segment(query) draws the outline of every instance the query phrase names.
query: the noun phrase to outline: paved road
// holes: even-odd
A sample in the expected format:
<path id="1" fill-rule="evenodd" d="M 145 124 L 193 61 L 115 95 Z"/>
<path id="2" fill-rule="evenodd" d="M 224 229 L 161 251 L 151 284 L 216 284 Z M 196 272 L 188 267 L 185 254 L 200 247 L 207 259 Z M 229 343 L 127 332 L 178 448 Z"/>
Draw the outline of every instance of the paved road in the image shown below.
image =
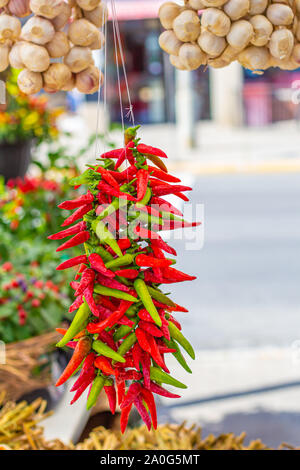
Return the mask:
<path id="1" fill-rule="evenodd" d="M 176 286 L 174 290 L 177 301 L 190 307 L 190 313 L 184 317 L 185 331 L 198 349 L 272 345 L 289 346 L 300 337 L 300 174 L 266 174 L 246 175 L 220 175 L 200 177 L 193 181 L 194 190 L 192 198 L 193 203 L 205 203 L 205 243 L 202 250 L 181 252 L 179 266 L 188 272 L 199 275 L 197 281 Z M 175 240 L 173 244 L 179 252 L 185 247 L 184 242 Z"/>

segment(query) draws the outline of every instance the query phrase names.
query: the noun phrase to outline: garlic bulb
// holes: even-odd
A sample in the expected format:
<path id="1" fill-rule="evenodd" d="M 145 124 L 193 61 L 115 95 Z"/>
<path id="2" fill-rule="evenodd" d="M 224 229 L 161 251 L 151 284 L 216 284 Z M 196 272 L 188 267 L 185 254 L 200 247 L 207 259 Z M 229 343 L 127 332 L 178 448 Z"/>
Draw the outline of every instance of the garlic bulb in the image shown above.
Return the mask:
<path id="1" fill-rule="evenodd" d="M 51 19 L 55 18 L 56 16 L 60 14 L 63 8 L 64 0 L 30 0 L 30 8 L 31 10 L 34 14 L 42 16 L 46 18 Z"/>
<path id="2" fill-rule="evenodd" d="M 94 63 L 92 53 L 90 49 L 86 47 L 74 46 L 66 56 L 64 59 L 64 62 L 69 68 L 73 73 L 78 73 L 84 70 Z"/>
<path id="3" fill-rule="evenodd" d="M 241 65 L 246 68 L 253 70 L 264 70 L 269 67 L 270 57 L 269 50 L 265 47 L 259 47 L 251 46 L 243 50 L 239 55 L 238 59 Z"/>
<path id="4" fill-rule="evenodd" d="M 72 74 L 69 68 L 65 64 L 57 63 L 52 63 L 48 69 L 43 75 L 45 86 L 50 89 L 59 90 L 68 82 L 72 79 Z"/>
<path id="5" fill-rule="evenodd" d="M 57 31 L 59 32 L 55 32 L 53 39 L 49 42 L 45 46 L 51 58 L 58 58 L 67 55 L 70 49 L 70 43 L 69 43 L 67 35 L 63 32 L 61 31 Z"/>
<path id="6" fill-rule="evenodd" d="M 171 65 L 172 65 L 176 68 L 180 70 L 186 70 L 186 68 L 183 63 L 181 59 L 177 56 L 173 55 L 170 55 L 169 58 Z"/>
<path id="7" fill-rule="evenodd" d="M 63 6 L 61 12 L 55 17 L 51 20 L 52 23 L 56 31 L 63 29 L 69 20 L 71 16 L 72 12 L 70 5 L 66 3 L 63 3 Z"/>
<path id="8" fill-rule="evenodd" d="M 172 55 L 178 55 L 179 51 L 180 48 L 183 43 L 180 41 L 172 30 L 165 30 L 159 37 L 159 44 L 162 49 L 166 52 Z"/>
<path id="9" fill-rule="evenodd" d="M 162 5 L 159 9 L 159 18 L 162 25 L 165 29 L 172 29 L 173 25 L 173 22 L 178 15 L 179 15 L 181 11 L 181 7 L 177 4 L 173 2 L 167 2 Z"/>
<path id="10" fill-rule="evenodd" d="M 8 9 L 10 13 L 18 17 L 23 17 L 27 16 L 31 14 L 31 11 L 29 5 L 29 1 L 31 0 L 10 0 L 8 4 Z M 1 5 L 1 0 L 0 3 Z"/>
<path id="11" fill-rule="evenodd" d="M 224 12 L 229 16 L 231 20 L 237 20 L 246 15 L 248 12 L 250 8 L 250 0 L 229 0 L 224 6 Z"/>
<path id="12" fill-rule="evenodd" d="M 8 46 L 4 44 L 0 44 L 0 72 L 2 72 L 6 70 L 6 69 L 9 65 L 9 48 Z"/>
<path id="13" fill-rule="evenodd" d="M 3 41 L 9 40 L 16 41 L 19 37 L 21 33 L 21 22 L 16 18 L 6 14 L 2 14 L 1 16 L 0 14 L 0 41 L 5 42 Z"/>
<path id="14" fill-rule="evenodd" d="M 42 76 L 40 73 L 36 73 L 26 69 L 25 69 L 20 72 L 20 73 L 17 80 L 18 86 L 21 91 L 26 94 L 35 94 L 39 92 L 42 88 L 43 86 L 43 81 Z"/>
<path id="15" fill-rule="evenodd" d="M 74 73 L 73 75 L 72 73 L 71 77 L 61 88 L 62 91 L 70 91 L 74 89 L 75 88 L 76 80 Z"/>
<path id="16" fill-rule="evenodd" d="M 254 34 L 251 40 L 251 43 L 255 46 L 263 46 L 267 44 L 273 31 L 273 26 L 271 22 L 263 15 L 255 15 L 249 19 L 254 31 Z"/>
<path id="17" fill-rule="evenodd" d="M 205 31 L 202 31 L 198 39 L 198 43 L 200 47 L 204 52 L 208 54 L 209 57 L 214 58 L 219 56 L 224 50 L 226 46 L 226 41 L 223 37 L 219 37 L 208 31 L 203 30 Z"/>
<path id="18" fill-rule="evenodd" d="M 97 29 L 96 39 L 89 45 L 90 49 L 94 50 L 98 50 L 102 48 L 104 46 L 105 42 L 105 37 L 102 31 L 101 31 Z"/>
<path id="19" fill-rule="evenodd" d="M 90 66 L 85 70 L 81 72 L 76 75 L 76 86 L 79 91 L 86 94 L 91 94 L 96 92 L 103 83 L 103 75 L 96 66 Z"/>
<path id="20" fill-rule="evenodd" d="M 208 60 L 208 64 L 214 68 L 222 68 L 228 65 L 237 58 L 238 52 L 237 50 L 228 45 L 220 56 L 214 59 L 210 59 Z"/>
<path id="21" fill-rule="evenodd" d="M 206 62 L 206 55 L 197 44 L 189 44 L 187 43 L 182 45 L 179 51 L 179 57 L 184 66 L 189 70 L 195 70 L 201 66 L 199 65 L 205 64 Z"/>
<path id="22" fill-rule="evenodd" d="M 191 10 L 185 10 L 176 17 L 173 23 L 173 28 L 176 35 L 179 40 L 183 42 L 189 42 L 197 40 L 201 30 L 199 17 L 198 17 L 197 13 Z"/>
<path id="23" fill-rule="evenodd" d="M 292 10 L 289 6 L 281 4 L 272 4 L 267 8 L 266 15 L 273 25 L 281 26 L 286 25 L 292 24 L 294 16 Z"/>
<path id="24" fill-rule="evenodd" d="M 33 16 L 26 22 L 22 29 L 21 38 L 26 41 L 36 43 L 34 44 L 44 45 L 53 39 L 55 32 L 55 30 L 51 22 L 45 18 Z"/>
<path id="25" fill-rule="evenodd" d="M 203 9 L 205 6 L 202 0 L 188 0 L 187 5 L 188 6 L 198 11 Z"/>
<path id="26" fill-rule="evenodd" d="M 98 40 L 99 36 L 99 32 L 95 25 L 94 25 L 85 19 L 78 19 L 73 22 L 70 26 L 68 32 L 69 38 L 74 45 L 84 46 L 90 46 L 94 42 Z"/>
<path id="27" fill-rule="evenodd" d="M 21 47 L 24 43 L 21 41 L 20 42 L 16 42 L 12 47 L 9 53 L 9 63 L 11 67 L 18 69 L 22 69 L 24 68 L 24 64 L 21 58 L 20 52 L 21 48 Z"/>
<path id="28" fill-rule="evenodd" d="M 237 50 L 241 50 L 245 48 L 250 41 L 254 33 L 251 23 L 245 20 L 239 20 L 231 24 L 231 28 L 229 32 L 226 37 L 228 44 Z"/>
<path id="29" fill-rule="evenodd" d="M 250 7 L 249 14 L 252 15 L 262 14 L 266 9 L 268 4 L 268 0 L 250 0 Z"/>
<path id="30" fill-rule="evenodd" d="M 45 47 L 31 43 L 23 42 L 20 48 L 20 58 L 26 68 L 33 72 L 42 72 L 48 69 L 50 62 L 50 58 L 48 53 Z"/>
<path id="31" fill-rule="evenodd" d="M 294 33 L 295 36 L 298 41 L 300 41 L 300 22 L 298 22 L 296 29 Z"/>
<path id="32" fill-rule="evenodd" d="M 205 7 L 219 7 L 223 5 L 228 1 L 226 0 L 202 0 L 202 4 L 203 3 Z"/>
<path id="33" fill-rule="evenodd" d="M 203 11 L 201 18 L 201 24 L 203 28 L 209 31 L 217 36 L 223 37 L 227 35 L 230 29 L 231 23 L 229 17 L 222 11 L 218 9 L 214 8 L 209 8 Z"/>
<path id="34" fill-rule="evenodd" d="M 299 43 L 295 45 L 292 51 L 291 58 L 298 64 L 300 64 L 300 45 Z"/>
<path id="35" fill-rule="evenodd" d="M 99 4 L 101 0 L 76 0 L 77 3 L 80 8 L 87 11 L 90 11 L 96 8 Z"/>
<path id="36" fill-rule="evenodd" d="M 84 10 L 83 13 L 85 18 L 92 23 L 98 28 L 102 27 L 105 23 L 107 21 L 108 15 L 108 10 L 106 5 L 101 3 L 100 5 L 93 10 L 89 11 Z"/>
<path id="37" fill-rule="evenodd" d="M 298 13 L 300 12 L 300 0 L 294 0 L 294 4 Z"/>
<path id="38" fill-rule="evenodd" d="M 272 34 L 269 43 L 269 48 L 271 55 L 275 58 L 280 60 L 289 58 L 291 54 L 294 44 L 294 39 L 293 35 L 291 31 L 285 28 L 274 31 Z"/>

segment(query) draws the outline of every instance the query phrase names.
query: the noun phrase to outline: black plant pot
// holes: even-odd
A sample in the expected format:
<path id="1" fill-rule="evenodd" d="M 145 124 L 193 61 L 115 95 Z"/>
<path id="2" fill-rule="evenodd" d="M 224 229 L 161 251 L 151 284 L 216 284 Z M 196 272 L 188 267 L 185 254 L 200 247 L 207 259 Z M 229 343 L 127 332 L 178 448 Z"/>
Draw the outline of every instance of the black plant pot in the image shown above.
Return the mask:
<path id="1" fill-rule="evenodd" d="M 23 178 L 27 172 L 31 159 L 32 141 L 30 140 L 14 143 L 8 143 L 4 142 L 0 143 L 0 175 L 4 176 L 6 182 L 10 179 L 19 177 Z"/>

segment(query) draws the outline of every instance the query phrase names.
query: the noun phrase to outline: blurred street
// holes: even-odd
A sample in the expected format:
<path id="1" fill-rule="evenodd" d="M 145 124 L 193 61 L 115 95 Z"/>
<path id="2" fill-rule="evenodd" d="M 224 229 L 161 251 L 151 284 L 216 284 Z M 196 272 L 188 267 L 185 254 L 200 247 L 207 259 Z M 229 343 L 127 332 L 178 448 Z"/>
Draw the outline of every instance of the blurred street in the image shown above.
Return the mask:
<path id="1" fill-rule="evenodd" d="M 237 175 L 220 175 L 197 177 L 194 182 L 187 180 L 188 184 L 192 183 L 194 190 L 191 197 L 192 204 L 203 203 L 205 212 L 204 235 L 204 248 L 199 251 L 186 251 L 179 258 L 180 268 L 187 272 L 198 276 L 197 282 L 176 286 L 176 298 L 179 304 L 189 305 L 191 314 L 184 316 L 184 328 L 197 349 L 274 345 L 289 346 L 300 337 L 300 292 L 299 287 L 300 267 L 299 248 L 300 226 L 300 174 L 268 174 L 246 175 Z M 182 253 L 184 242 L 175 240 L 172 244 Z"/>

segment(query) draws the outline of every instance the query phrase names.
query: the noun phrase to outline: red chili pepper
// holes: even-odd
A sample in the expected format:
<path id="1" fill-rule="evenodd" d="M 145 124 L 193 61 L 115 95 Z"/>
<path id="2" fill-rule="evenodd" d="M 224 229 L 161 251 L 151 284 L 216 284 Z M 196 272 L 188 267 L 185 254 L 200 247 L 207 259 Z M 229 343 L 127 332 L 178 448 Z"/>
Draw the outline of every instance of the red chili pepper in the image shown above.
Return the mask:
<path id="1" fill-rule="evenodd" d="M 103 356 L 99 356 L 95 359 L 94 363 L 95 367 L 99 369 L 106 375 L 114 375 L 115 373 L 115 372 L 111 365 L 111 361 L 107 358 Z"/>
<path id="2" fill-rule="evenodd" d="M 139 271 L 135 269 L 123 269 L 115 271 L 115 275 L 129 279 L 137 279 L 135 278 L 139 275 Z"/>
<path id="3" fill-rule="evenodd" d="M 81 255 L 76 257 L 75 257 L 68 260 L 64 262 L 57 266 L 56 270 L 62 270 L 70 268 L 78 265 L 83 263 L 87 263 L 87 258 L 85 255 Z"/>
<path id="4" fill-rule="evenodd" d="M 79 366 L 90 350 L 91 348 L 91 339 L 88 337 L 83 337 L 79 339 L 72 357 L 64 371 L 58 380 L 55 386 L 59 386 L 66 382 L 68 379 Z"/>
<path id="5" fill-rule="evenodd" d="M 124 149 L 122 148 L 118 148 L 120 149 L 113 149 L 102 154 L 101 154 L 100 158 L 105 159 L 112 159 L 119 158 L 120 154 L 122 153 Z"/>
<path id="6" fill-rule="evenodd" d="M 139 327 L 151 335 L 157 337 L 162 337 L 163 335 L 163 334 L 159 328 L 152 322 L 149 322 L 142 320 L 139 323 Z"/>
<path id="7" fill-rule="evenodd" d="M 123 150 L 118 159 L 115 166 L 115 169 L 117 169 L 122 165 L 125 160 L 127 160 L 132 164 L 134 164 L 134 161 L 132 151 L 131 149 L 134 148 L 134 144 L 135 145 L 133 141 L 130 141 Z"/>
<path id="8" fill-rule="evenodd" d="M 155 239 L 159 239 L 161 237 L 157 233 L 147 229 L 139 225 L 134 228 L 134 232 L 139 238 L 146 239 L 151 239 L 151 240 Z"/>
<path id="9" fill-rule="evenodd" d="M 120 291 L 129 293 L 131 289 L 118 281 L 114 279 L 108 278 L 100 274 L 97 275 L 97 280 L 102 286 L 109 287 L 114 289 L 118 289 Z"/>
<path id="10" fill-rule="evenodd" d="M 157 414 L 155 401 L 153 396 L 152 392 L 144 388 L 142 388 L 141 393 L 142 397 L 146 404 L 149 410 L 151 416 L 153 427 L 156 431 L 157 427 Z"/>
<path id="11" fill-rule="evenodd" d="M 76 221 L 80 219 L 87 213 L 93 209 L 93 205 L 91 204 L 87 204 L 79 208 L 65 220 L 62 224 L 63 227 L 66 226 L 70 225 Z"/>
<path id="12" fill-rule="evenodd" d="M 87 267 L 85 263 L 84 265 L 83 262 L 79 267 L 76 274 L 75 278 L 76 282 L 79 278 L 80 280 L 81 275 Z"/>
<path id="13" fill-rule="evenodd" d="M 110 172 L 101 166 L 99 166 L 96 171 L 101 174 L 102 178 L 110 185 L 116 189 L 119 190 L 119 186 L 118 183 L 112 175 L 111 172 Z"/>
<path id="14" fill-rule="evenodd" d="M 121 404 L 124 400 L 125 396 L 125 380 L 119 378 L 118 375 L 118 370 L 116 370 L 116 378 L 117 390 L 118 404 L 121 405 Z"/>
<path id="15" fill-rule="evenodd" d="M 174 394 L 168 391 L 159 385 L 151 381 L 150 385 L 150 389 L 152 392 L 164 397 L 169 398 L 179 398 L 182 396 L 175 394 Z"/>
<path id="16" fill-rule="evenodd" d="M 75 403 L 80 397 L 83 393 L 88 387 L 90 385 L 91 385 L 95 377 L 95 371 L 91 370 L 91 372 L 90 373 L 86 375 L 85 380 L 82 384 L 76 391 L 74 396 L 71 402 L 70 403 L 71 405 Z"/>
<path id="17" fill-rule="evenodd" d="M 112 414 L 114 415 L 116 410 L 116 393 L 115 386 L 113 385 L 109 386 L 104 386 L 104 389 L 108 399 L 110 409 Z"/>
<path id="18" fill-rule="evenodd" d="M 151 430 L 151 421 L 148 413 L 146 409 L 140 396 L 137 396 L 134 401 L 134 403 L 142 419 L 146 425 L 149 431 Z"/>
<path id="19" fill-rule="evenodd" d="M 93 293 L 94 289 L 93 284 L 89 284 L 84 290 L 83 294 L 86 301 L 92 313 L 96 316 L 98 316 L 99 313 L 98 308 L 95 302 Z"/>
<path id="20" fill-rule="evenodd" d="M 147 145 L 141 143 L 137 145 L 137 149 L 141 154 L 146 155 L 152 155 L 157 156 L 160 158 L 168 158 L 165 152 L 164 152 L 160 149 Z"/>
<path id="21" fill-rule="evenodd" d="M 95 277 L 95 273 L 92 269 L 88 268 L 83 272 L 80 283 L 75 293 L 76 297 L 78 295 L 84 294 L 83 293 L 88 286 L 94 282 Z"/>
<path id="22" fill-rule="evenodd" d="M 130 385 L 127 393 L 125 397 L 120 406 L 121 409 L 125 408 L 131 404 L 132 404 L 135 399 L 140 393 L 142 388 L 140 383 L 139 382 L 135 382 Z"/>
<path id="23" fill-rule="evenodd" d="M 137 342 L 136 342 L 133 347 L 132 350 L 132 355 L 134 367 L 138 370 L 140 370 L 142 357 L 143 357 L 143 352 L 141 348 Z"/>
<path id="24" fill-rule="evenodd" d="M 151 240 L 151 246 L 153 247 L 154 245 L 166 252 L 175 256 L 177 256 L 177 253 L 175 249 L 170 246 L 160 237 L 159 238 Z"/>
<path id="25" fill-rule="evenodd" d="M 114 197 L 130 200 L 128 201 L 136 201 L 136 198 L 130 195 L 119 190 L 120 189 L 117 190 L 103 181 L 102 181 L 98 184 L 97 188 L 105 193 Z"/>
<path id="26" fill-rule="evenodd" d="M 149 389 L 150 387 L 150 373 L 151 361 L 150 354 L 146 352 L 144 352 L 142 356 L 141 361 L 142 368 L 144 379 L 144 383 L 145 387 Z"/>
<path id="27" fill-rule="evenodd" d="M 91 323 L 87 326 L 87 330 L 91 333 L 99 333 L 109 327 L 111 327 L 119 321 L 124 315 L 128 309 L 132 304 L 132 302 L 124 301 L 123 300 L 120 304 L 119 309 L 117 310 L 113 313 L 105 320 L 99 323 Z"/>
<path id="28" fill-rule="evenodd" d="M 163 181 L 171 182 L 175 183 L 180 182 L 182 181 L 178 178 L 162 170 L 149 165 L 148 166 L 148 171 L 151 176 L 155 177 Z"/>
<path id="29" fill-rule="evenodd" d="M 83 301 L 83 295 L 79 295 L 71 305 L 69 309 L 69 311 L 70 313 L 76 310 L 82 305 Z"/>
<path id="30" fill-rule="evenodd" d="M 107 269 L 100 255 L 96 253 L 92 253 L 88 258 L 92 268 L 105 276 L 112 278 L 116 275 L 111 271 L 112 270 Z"/>
<path id="31" fill-rule="evenodd" d="M 113 335 L 112 332 L 102 331 L 99 335 L 99 339 L 104 342 L 112 349 L 115 351 L 117 351 L 117 347 L 113 339 Z"/>
<path id="32" fill-rule="evenodd" d="M 193 189 L 189 187 L 181 185 L 172 185 L 174 186 L 168 185 L 155 185 L 152 190 L 154 195 L 157 196 L 162 196 L 172 194 L 180 194 L 184 191 L 189 191 Z"/>
<path id="33" fill-rule="evenodd" d="M 147 335 L 145 331 L 140 328 L 135 329 L 135 333 L 137 337 L 138 342 L 141 348 L 145 351 L 149 353 L 151 353 L 151 347 L 148 341 Z"/>
<path id="34" fill-rule="evenodd" d="M 172 213 L 179 216 L 183 216 L 182 212 L 170 203 L 162 198 L 153 196 L 151 199 L 151 203 L 155 205 L 158 205 L 161 211 L 168 212 Z"/>
<path id="35" fill-rule="evenodd" d="M 126 238 L 121 238 L 121 239 L 117 241 L 119 247 L 122 251 L 127 249 L 131 247 L 131 243 L 130 239 Z M 106 250 L 109 253 L 115 255 L 114 251 L 109 247 L 107 247 Z"/>
<path id="36" fill-rule="evenodd" d="M 138 266 L 153 267 L 167 268 L 168 267 L 172 264 L 172 261 L 165 259 L 160 259 L 156 258 L 146 255 L 142 254 L 138 254 L 140 255 L 136 256 L 135 261 Z"/>
<path id="37" fill-rule="evenodd" d="M 120 419 L 120 425 L 122 435 L 125 431 L 128 423 L 129 416 L 132 406 L 132 404 L 127 407 L 122 409 Z"/>
<path id="38" fill-rule="evenodd" d="M 195 280 L 198 277 L 194 276 L 191 276 L 180 271 L 174 268 L 171 268 L 169 267 L 164 269 L 164 277 L 168 279 L 167 280 L 174 282 L 179 282 Z"/>
<path id="39" fill-rule="evenodd" d="M 56 250 L 58 252 L 62 251 L 69 248 L 77 246 L 89 240 L 90 236 L 90 235 L 89 231 L 83 231 L 74 236 L 70 239 L 58 247 Z"/>
<path id="40" fill-rule="evenodd" d="M 169 315 L 169 320 L 180 330 L 182 330 L 182 327 L 180 323 L 171 315 Z"/>
<path id="41" fill-rule="evenodd" d="M 77 198 L 73 200 L 65 201 L 57 206 L 61 209 L 68 210 L 72 210 L 78 208 L 94 201 L 94 197 L 89 191 L 88 193 Z"/>
<path id="42" fill-rule="evenodd" d="M 86 223 L 83 221 L 82 221 L 65 230 L 59 232 L 55 234 L 48 236 L 48 239 L 53 240 L 59 240 L 78 233 L 85 230 L 86 228 Z"/>
<path id="43" fill-rule="evenodd" d="M 144 197 L 146 193 L 148 185 L 149 178 L 149 174 L 147 170 L 143 169 L 139 169 L 137 173 L 137 201 L 141 201 Z"/>
<path id="44" fill-rule="evenodd" d="M 150 345 L 151 350 L 150 352 L 151 356 L 154 360 L 165 372 L 169 373 L 169 371 L 160 353 L 159 349 L 155 340 L 153 336 L 149 334 L 147 334 L 147 338 L 148 342 Z"/>

